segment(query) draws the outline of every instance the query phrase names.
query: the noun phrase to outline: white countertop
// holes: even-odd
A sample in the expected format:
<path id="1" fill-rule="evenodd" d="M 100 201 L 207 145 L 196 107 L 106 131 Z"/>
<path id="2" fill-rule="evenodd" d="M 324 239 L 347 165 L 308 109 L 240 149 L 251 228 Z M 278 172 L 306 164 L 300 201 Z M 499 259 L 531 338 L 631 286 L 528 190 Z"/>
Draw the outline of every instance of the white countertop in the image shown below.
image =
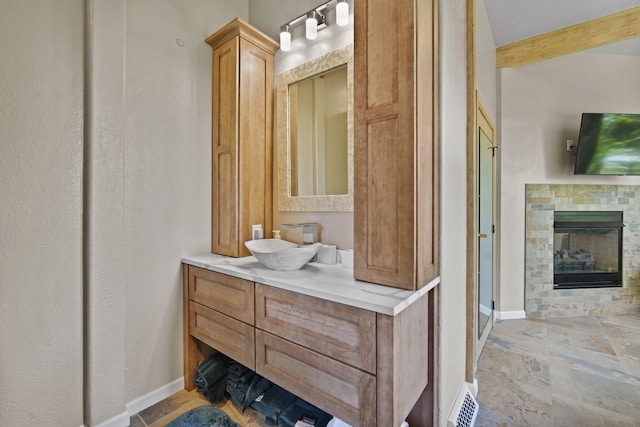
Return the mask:
<path id="1" fill-rule="evenodd" d="M 268 269 L 261 264 L 252 256 L 241 258 L 234 258 L 213 254 L 200 255 L 183 257 L 182 262 L 186 264 L 233 276 L 239 278 L 335 302 L 388 315 L 396 315 L 415 301 L 435 287 L 440 281 L 439 277 L 417 291 L 410 291 L 359 281 L 353 279 L 353 270 L 345 268 L 339 264 L 329 265 L 318 263 L 309 263 L 299 270 L 293 271 L 279 271 Z"/>

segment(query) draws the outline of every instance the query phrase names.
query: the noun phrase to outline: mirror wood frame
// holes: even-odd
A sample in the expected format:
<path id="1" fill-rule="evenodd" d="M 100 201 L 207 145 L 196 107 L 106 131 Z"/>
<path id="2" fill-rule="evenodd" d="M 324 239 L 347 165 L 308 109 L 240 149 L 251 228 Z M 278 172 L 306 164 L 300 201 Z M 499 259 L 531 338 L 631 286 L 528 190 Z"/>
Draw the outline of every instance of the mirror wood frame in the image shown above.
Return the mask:
<path id="1" fill-rule="evenodd" d="M 317 212 L 353 212 L 353 94 L 353 44 L 343 48 L 332 51 L 320 57 L 278 74 L 276 81 L 276 116 L 277 158 L 278 206 L 280 211 Z M 339 195 L 291 196 L 291 161 L 289 103 L 289 86 L 294 83 L 312 77 L 345 64 L 347 65 L 347 136 L 348 190 L 347 194 Z"/>

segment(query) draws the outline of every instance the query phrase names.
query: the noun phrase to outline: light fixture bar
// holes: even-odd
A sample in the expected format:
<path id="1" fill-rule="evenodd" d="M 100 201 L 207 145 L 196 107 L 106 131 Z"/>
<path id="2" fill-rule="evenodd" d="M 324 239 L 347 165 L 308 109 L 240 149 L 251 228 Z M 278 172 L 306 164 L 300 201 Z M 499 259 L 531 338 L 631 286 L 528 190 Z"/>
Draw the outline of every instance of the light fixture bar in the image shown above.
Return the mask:
<path id="1" fill-rule="evenodd" d="M 337 0 L 336 9 L 336 24 L 342 27 L 348 25 L 349 21 L 349 6 L 347 0 Z"/>
<path id="2" fill-rule="evenodd" d="M 317 37 L 317 33 L 319 24 L 322 18 L 316 10 L 311 11 L 307 12 L 305 24 L 306 28 L 306 38 L 310 40 L 315 40 Z"/>
<path id="3" fill-rule="evenodd" d="M 291 35 L 288 24 L 286 24 L 281 26 L 280 31 L 280 46 L 281 50 L 286 52 L 291 50 Z"/>
<path id="4" fill-rule="evenodd" d="M 291 49 L 291 28 L 301 22 L 305 21 L 305 34 L 308 40 L 316 40 L 318 31 L 328 26 L 327 13 L 330 3 L 336 2 L 336 14 L 338 19 L 336 23 L 340 26 L 344 26 L 348 24 L 349 16 L 349 7 L 345 0 L 330 0 L 293 19 L 287 23 L 281 26 L 280 39 L 281 50 L 288 51 Z M 338 12 L 339 5 L 342 12 Z M 346 19 L 344 10 L 346 5 Z M 337 16 L 341 13 L 343 15 Z"/>

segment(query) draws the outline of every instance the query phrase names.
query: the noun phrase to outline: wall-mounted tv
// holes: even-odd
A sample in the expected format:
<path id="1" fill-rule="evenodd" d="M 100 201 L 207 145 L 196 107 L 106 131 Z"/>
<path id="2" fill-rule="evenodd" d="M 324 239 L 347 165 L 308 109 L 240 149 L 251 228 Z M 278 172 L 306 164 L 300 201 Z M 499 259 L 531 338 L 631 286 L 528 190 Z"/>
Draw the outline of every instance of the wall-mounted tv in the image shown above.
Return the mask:
<path id="1" fill-rule="evenodd" d="M 599 175 L 640 175 L 640 114 L 583 113 L 580 130 L 574 174 Z"/>

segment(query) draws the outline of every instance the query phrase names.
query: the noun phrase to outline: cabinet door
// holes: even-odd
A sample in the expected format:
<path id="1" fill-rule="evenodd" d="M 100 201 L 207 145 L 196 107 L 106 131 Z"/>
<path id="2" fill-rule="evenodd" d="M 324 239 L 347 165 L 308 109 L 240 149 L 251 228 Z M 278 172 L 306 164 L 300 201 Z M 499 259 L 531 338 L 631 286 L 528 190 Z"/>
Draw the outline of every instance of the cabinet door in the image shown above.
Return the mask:
<path id="1" fill-rule="evenodd" d="M 267 286 L 256 284 L 256 327 L 267 331 L 358 368 L 376 374 L 376 314 L 372 312 L 312 297 Z"/>
<path id="2" fill-rule="evenodd" d="M 272 225 L 272 198 L 273 102 L 273 55 L 244 38 L 240 38 L 240 66 L 239 127 L 239 172 L 238 176 L 239 236 L 239 256 L 249 256 L 250 252 L 244 245 L 244 241 L 251 240 L 251 224 L 262 224 L 265 237 L 270 237 Z"/>
<path id="3" fill-rule="evenodd" d="M 354 137 L 355 152 L 354 174 L 355 190 L 354 199 L 354 240 L 355 254 L 354 275 L 356 279 L 412 290 L 422 287 L 437 276 L 437 167 L 435 122 L 436 88 L 434 55 L 435 51 L 433 1 L 400 0 L 391 2 L 384 0 L 359 0 L 354 3 L 355 28 Z M 379 31 L 386 27 L 403 29 L 401 31 Z"/>
<path id="4" fill-rule="evenodd" d="M 238 122 L 237 92 L 238 88 L 238 56 L 239 42 L 236 36 L 213 51 L 212 108 L 212 252 L 233 257 L 239 257 L 238 214 Z"/>
<path id="5" fill-rule="evenodd" d="M 261 375 L 333 415 L 356 427 L 376 427 L 376 378 L 369 374 L 265 332 L 257 329 L 256 334 L 256 371 Z"/>

